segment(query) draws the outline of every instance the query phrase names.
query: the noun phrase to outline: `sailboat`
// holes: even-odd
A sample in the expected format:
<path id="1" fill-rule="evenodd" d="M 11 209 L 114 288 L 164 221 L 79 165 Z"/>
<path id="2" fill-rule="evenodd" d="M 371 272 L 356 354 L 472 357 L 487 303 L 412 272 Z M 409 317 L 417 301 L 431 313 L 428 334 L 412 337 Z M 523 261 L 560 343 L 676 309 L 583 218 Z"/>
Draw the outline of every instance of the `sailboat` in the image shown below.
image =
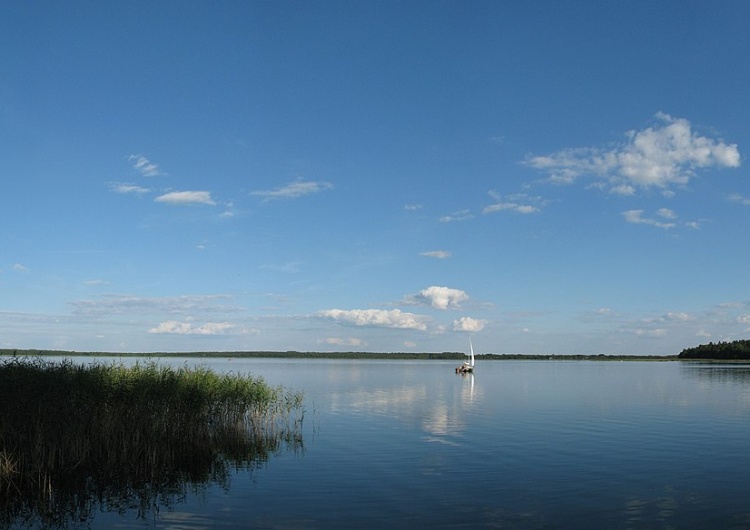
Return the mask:
<path id="1" fill-rule="evenodd" d="M 473 347 L 473 345 L 470 338 L 470 361 L 464 361 L 462 365 L 456 368 L 456 373 L 473 373 L 474 369 L 475 361 Z"/>

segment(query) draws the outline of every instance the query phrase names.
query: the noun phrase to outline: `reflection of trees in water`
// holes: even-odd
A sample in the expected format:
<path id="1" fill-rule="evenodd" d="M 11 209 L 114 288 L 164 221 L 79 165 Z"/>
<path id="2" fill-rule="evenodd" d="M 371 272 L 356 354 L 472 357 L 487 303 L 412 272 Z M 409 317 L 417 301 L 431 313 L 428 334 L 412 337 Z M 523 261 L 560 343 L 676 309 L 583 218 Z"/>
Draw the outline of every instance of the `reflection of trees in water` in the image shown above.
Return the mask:
<path id="1" fill-rule="evenodd" d="M 219 376 L 206 369 L 171 369 L 150 365 L 133 369 L 112 366 L 78 367 L 68 363 L 21 362 L 13 361 L 0 366 L 0 527 L 22 526 L 65 527 L 85 526 L 98 510 L 123 512 L 134 509 L 140 517 L 180 502 L 190 493 L 202 491 L 215 484 L 228 489 L 232 469 L 254 469 L 282 451 L 302 449 L 301 396 L 279 388 L 269 388 L 262 380 L 237 376 Z"/>
<path id="2" fill-rule="evenodd" d="M 688 377 L 704 379 L 719 383 L 725 383 L 750 384 L 750 364 L 722 364 L 691 362 L 681 362 L 681 371 Z"/>

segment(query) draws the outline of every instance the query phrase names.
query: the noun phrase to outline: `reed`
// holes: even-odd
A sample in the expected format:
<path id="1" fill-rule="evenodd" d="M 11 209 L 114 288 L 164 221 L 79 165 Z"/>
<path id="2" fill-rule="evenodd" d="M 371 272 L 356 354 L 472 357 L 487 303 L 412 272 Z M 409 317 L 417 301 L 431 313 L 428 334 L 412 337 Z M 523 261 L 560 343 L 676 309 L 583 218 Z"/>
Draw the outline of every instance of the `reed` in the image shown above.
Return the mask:
<path id="1" fill-rule="evenodd" d="M 86 519 L 97 505 L 114 509 L 133 508 L 148 510 L 157 500 L 209 482 L 226 484 L 230 466 L 253 468 L 281 450 L 301 448 L 302 395 L 279 387 L 270 387 L 260 378 L 236 373 L 218 374 L 206 368 L 173 368 L 149 362 L 127 367 L 116 364 L 77 365 L 68 360 L 58 363 L 35 359 L 12 358 L 0 362 L 0 524 L 37 519 L 52 526 L 64 526 L 65 521 Z"/>

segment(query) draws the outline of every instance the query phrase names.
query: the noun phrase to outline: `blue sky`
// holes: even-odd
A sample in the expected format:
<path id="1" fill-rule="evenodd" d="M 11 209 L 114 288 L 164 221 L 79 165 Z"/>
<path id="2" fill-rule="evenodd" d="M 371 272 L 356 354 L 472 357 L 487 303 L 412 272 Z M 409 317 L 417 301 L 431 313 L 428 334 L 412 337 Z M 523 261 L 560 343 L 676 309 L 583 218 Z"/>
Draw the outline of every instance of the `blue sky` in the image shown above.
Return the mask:
<path id="1" fill-rule="evenodd" d="M 745 158 L 750 141 L 749 2 L 717 1 L 372 2 L 9 2 L 0 21 L 0 152 L 3 158 L 0 236 L 0 347 L 139 352 L 245 350 L 356 351 L 465 351 L 470 334 L 478 353 L 546 353 L 673 354 L 695 344 L 750 337 L 750 195 Z"/>

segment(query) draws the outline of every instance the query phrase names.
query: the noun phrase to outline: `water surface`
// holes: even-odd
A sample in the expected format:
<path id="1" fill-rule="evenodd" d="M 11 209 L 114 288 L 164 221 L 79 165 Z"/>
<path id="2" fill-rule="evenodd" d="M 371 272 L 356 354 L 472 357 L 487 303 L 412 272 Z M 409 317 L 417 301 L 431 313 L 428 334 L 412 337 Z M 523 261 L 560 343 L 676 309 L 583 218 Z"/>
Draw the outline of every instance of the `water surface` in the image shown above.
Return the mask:
<path id="1" fill-rule="evenodd" d="M 275 456 L 261 470 L 235 470 L 228 487 L 210 486 L 167 506 L 155 507 L 145 514 L 100 512 L 86 524 L 93 528 L 308 528 L 750 528 L 750 507 L 746 493 L 750 484 L 750 368 L 742 365 L 709 365 L 672 362 L 501 361 L 480 362 L 474 375 L 456 375 L 453 363 L 440 361 L 360 361 L 241 359 L 163 359 L 159 362 L 174 364 L 207 364 L 215 370 L 249 372 L 305 393 L 304 449 Z"/>

